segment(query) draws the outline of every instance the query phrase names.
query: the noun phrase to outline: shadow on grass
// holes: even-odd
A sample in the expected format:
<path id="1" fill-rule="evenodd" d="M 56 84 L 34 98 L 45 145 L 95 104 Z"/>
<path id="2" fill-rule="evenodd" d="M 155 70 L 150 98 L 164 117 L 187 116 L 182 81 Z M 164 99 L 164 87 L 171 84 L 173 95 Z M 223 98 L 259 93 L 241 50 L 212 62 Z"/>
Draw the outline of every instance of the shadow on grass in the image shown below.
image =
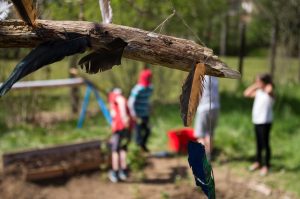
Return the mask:
<path id="1" fill-rule="evenodd" d="M 46 179 L 35 181 L 30 182 L 32 183 L 39 186 L 44 187 L 57 187 L 64 186 L 71 180 L 75 178 L 84 176 L 86 177 L 90 177 L 100 172 L 98 169 L 93 170 L 87 171 L 77 173 L 72 175 L 69 175 L 58 177 L 47 179 Z M 107 172 L 105 171 L 100 171 L 103 172 Z"/>
<path id="2" fill-rule="evenodd" d="M 284 163 L 285 157 L 282 155 L 275 155 L 272 157 L 271 164 L 271 170 L 274 172 L 285 172 L 296 173 L 300 172 L 300 165 L 289 166 Z M 216 156 L 216 162 L 217 162 L 222 165 L 231 164 L 236 164 L 244 162 L 251 164 L 256 160 L 254 155 L 252 156 L 238 156 L 232 157 L 234 156 L 224 158 L 222 159 L 218 159 L 218 156 Z M 276 160 L 276 162 L 272 164 L 272 160 Z"/>
<path id="3" fill-rule="evenodd" d="M 272 171 L 277 172 L 283 172 L 298 173 L 300 172 L 300 165 L 289 166 L 284 164 L 284 163 L 285 162 L 281 163 L 272 164 L 272 168 L 271 166 Z"/>
<path id="4" fill-rule="evenodd" d="M 251 99 L 247 99 L 240 95 L 230 92 L 221 92 L 220 95 L 221 111 L 225 113 L 232 112 L 232 111 L 251 112 L 253 102 Z"/>
<path id="5" fill-rule="evenodd" d="M 163 175 L 160 177 L 146 179 L 142 180 L 142 183 L 149 184 L 164 184 L 173 183 L 175 182 L 177 177 L 180 177 L 182 179 L 187 178 L 187 167 L 183 166 L 176 166 L 178 167 L 173 167 L 172 166 L 171 171 L 165 178 Z"/>

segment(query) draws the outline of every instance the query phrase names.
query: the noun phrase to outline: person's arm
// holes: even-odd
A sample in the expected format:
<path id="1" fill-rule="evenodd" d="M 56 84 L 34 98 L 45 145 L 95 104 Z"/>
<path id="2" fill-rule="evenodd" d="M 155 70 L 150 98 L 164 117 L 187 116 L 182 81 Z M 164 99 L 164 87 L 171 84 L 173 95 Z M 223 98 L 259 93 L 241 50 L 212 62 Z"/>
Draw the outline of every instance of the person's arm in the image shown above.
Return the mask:
<path id="1" fill-rule="evenodd" d="M 136 113 L 134 107 L 134 105 L 136 100 L 136 96 L 132 95 L 131 95 L 128 100 L 128 107 L 131 115 L 134 120 L 136 117 Z"/>
<path id="2" fill-rule="evenodd" d="M 247 88 L 244 92 L 244 97 L 253 98 L 254 98 L 256 94 L 256 89 L 257 91 L 258 87 L 256 83 L 253 84 Z"/>

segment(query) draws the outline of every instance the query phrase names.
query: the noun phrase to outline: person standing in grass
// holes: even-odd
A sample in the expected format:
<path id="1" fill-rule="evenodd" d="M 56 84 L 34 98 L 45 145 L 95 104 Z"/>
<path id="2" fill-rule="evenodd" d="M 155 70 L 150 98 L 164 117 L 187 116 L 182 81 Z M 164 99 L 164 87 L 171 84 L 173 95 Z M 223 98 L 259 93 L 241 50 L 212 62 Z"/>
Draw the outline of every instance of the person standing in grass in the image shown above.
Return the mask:
<path id="1" fill-rule="evenodd" d="M 115 88 L 109 94 L 109 106 L 112 119 L 111 128 L 112 126 L 112 134 L 110 142 L 111 146 L 112 154 L 112 170 L 109 171 L 109 179 L 113 182 L 117 182 L 120 180 L 126 180 L 128 176 L 127 165 L 126 160 L 127 152 L 127 146 L 130 140 L 130 129 L 131 119 L 129 109 L 127 105 L 127 100 L 122 94 L 121 89 Z"/>
<path id="2" fill-rule="evenodd" d="M 135 140 L 138 146 L 139 145 L 145 152 L 149 152 L 147 145 L 150 133 L 149 121 L 150 111 L 150 98 L 152 94 L 153 90 L 152 81 L 152 73 L 147 64 L 146 64 L 140 74 L 138 82 L 131 91 L 131 93 L 128 102 L 129 107 L 131 115 L 133 118 L 136 124 L 136 133 Z"/>
<path id="3" fill-rule="evenodd" d="M 204 88 L 203 93 L 198 106 L 197 110 L 194 125 L 195 123 L 194 135 L 197 139 L 198 142 L 202 143 L 205 147 L 206 155 L 209 161 L 211 159 L 211 155 L 213 148 L 213 139 L 215 127 L 216 127 L 220 108 L 219 97 L 218 80 L 216 77 L 208 76 L 206 74 L 204 81 Z"/>
<path id="4" fill-rule="evenodd" d="M 261 74 L 256 77 L 255 83 L 248 87 L 244 92 L 244 97 L 254 98 L 254 102 L 252 110 L 252 121 L 254 125 L 255 129 L 256 141 L 256 161 L 250 166 L 249 170 L 252 171 L 256 170 L 260 168 L 260 174 L 263 176 L 267 175 L 270 167 L 271 152 L 270 141 L 270 134 L 273 118 L 273 112 L 272 110 L 274 102 L 274 85 L 271 76 L 268 74 Z M 265 151 L 265 156 L 266 157 L 262 158 L 263 151 Z"/>

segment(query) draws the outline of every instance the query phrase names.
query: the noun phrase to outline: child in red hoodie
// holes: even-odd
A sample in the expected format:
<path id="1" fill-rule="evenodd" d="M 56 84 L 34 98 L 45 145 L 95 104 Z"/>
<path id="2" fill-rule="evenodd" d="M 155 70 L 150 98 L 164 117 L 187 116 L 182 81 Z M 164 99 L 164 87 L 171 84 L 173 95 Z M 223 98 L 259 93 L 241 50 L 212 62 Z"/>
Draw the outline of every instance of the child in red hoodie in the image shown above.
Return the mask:
<path id="1" fill-rule="evenodd" d="M 115 88 L 109 94 L 109 104 L 112 121 L 111 125 L 112 129 L 112 136 L 110 142 L 111 142 L 112 156 L 112 169 L 109 173 L 109 179 L 113 182 L 117 182 L 120 180 L 126 180 L 128 176 L 127 169 L 126 156 L 127 146 L 130 140 L 130 130 L 131 118 L 130 116 L 126 98 L 122 94 L 121 89 Z"/>

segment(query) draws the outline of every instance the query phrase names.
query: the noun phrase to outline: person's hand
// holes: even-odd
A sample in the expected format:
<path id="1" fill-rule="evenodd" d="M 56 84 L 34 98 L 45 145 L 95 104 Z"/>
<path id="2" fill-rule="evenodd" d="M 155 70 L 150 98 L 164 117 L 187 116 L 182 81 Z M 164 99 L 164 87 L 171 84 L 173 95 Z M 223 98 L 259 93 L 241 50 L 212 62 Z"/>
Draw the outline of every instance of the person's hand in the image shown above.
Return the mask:
<path id="1" fill-rule="evenodd" d="M 135 117 L 134 120 L 136 124 L 140 124 L 142 121 L 143 120 L 139 117 Z"/>
<path id="2" fill-rule="evenodd" d="M 243 94 L 244 96 L 245 97 L 254 98 L 256 94 L 256 91 L 259 87 L 258 83 L 256 81 L 255 83 L 251 85 L 245 90 Z"/>
<path id="3" fill-rule="evenodd" d="M 270 96 L 273 96 L 273 88 L 272 84 L 267 84 L 264 89 L 266 93 L 267 92 Z"/>
<path id="4" fill-rule="evenodd" d="M 77 68 L 71 68 L 69 71 L 69 73 L 75 76 L 77 76 L 79 73 Z"/>
<path id="5" fill-rule="evenodd" d="M 130 126 L 130 122 L 126 122 L 124 126 L 127 130 Z"/>

